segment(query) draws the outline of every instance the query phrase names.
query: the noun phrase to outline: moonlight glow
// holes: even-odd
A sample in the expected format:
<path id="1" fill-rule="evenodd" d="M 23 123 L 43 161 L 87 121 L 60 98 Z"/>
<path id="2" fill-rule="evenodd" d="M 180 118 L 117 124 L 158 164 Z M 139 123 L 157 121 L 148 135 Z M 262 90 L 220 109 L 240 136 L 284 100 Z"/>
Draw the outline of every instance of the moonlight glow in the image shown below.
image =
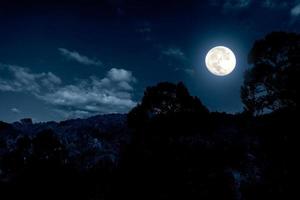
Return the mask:
<path id="1" fill-rule="evenodd" d="M 222 46 L 218 46 L 213 48 L 207 53 L 205 60 L 206 65 L 209 71 L 215 75 L 220 76 L 224 76 L 230 74 L 234 69 L 236 65 L 236 58 L 234 54 L 229 48 Z"/>

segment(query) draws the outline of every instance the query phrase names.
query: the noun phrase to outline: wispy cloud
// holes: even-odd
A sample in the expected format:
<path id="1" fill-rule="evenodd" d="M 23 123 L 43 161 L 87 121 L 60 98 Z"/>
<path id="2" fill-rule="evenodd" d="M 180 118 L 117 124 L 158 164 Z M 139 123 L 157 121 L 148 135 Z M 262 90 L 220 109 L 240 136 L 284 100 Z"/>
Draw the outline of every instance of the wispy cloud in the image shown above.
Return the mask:
<path id="1" fill-rule="evenodd" d="M 265 10 L 268 12 L 270 11 L 274 12 L 274 14 L 278 15 L 278 13 L 282 15 L 286 15 L 290 14 L 290 20 L 288 23 L 284 22 L 288 25 L 292 25 L 296 23 L 295 22 L 299 20 L 300 12 L 300 0 L 258 0 L 260 1 L 252 0 L 209 0 L 210 6 L 212 6 L 222 10 L 223 14 L 231 14 L 235 15 L 236 14 L 243 13 L 244 11 L 248 11 L 252 12 L 252 8 L 258 9 Z M 248 19 L 245 24 L 253 23 L 254 24 L 256 22 L 250 22 Z"/>
<path id="2" fill-rule="evenodd" d="M 49 90 L 53 90 L 56 86 L 61 84 L 61 79 L 57 76 L 51 72 L 36 73 L 32 73 L 29 69 L 22 67 L 11 65 L 0 64 L 1 68 L 0 69 L 7 71 L 10 76 L 10 77 L 6 79 L 0 78 L 0 91 L 25 92 L 29 92 L 34 94 L 38 94 L 41 90 L 43 87 L 48 89 Z"/>
<path id="3" fill-rule="evenodd" d="M 261 6 L 265 8 L 273 9 L 277 9 L 286 8 L 290 5 L 291 1 L 281 0 L 265 0 L 261 1 Z"/>
<path id="4" fill-rule="evenodd" d="M 72 60 L 85 65 L 89 65 L 100 66 L 104 64 L 99 60 L 95 59 L 92 59 L 86 56 L 82 55 L 79 53 L 75 51 L 71 51 L 67 49 L 63 48 L 58 48 L 59 51 L 61 55 L 67 58 L 67 59 Z"/>
<path id="5" fill-rule="evenodd" d="M 296 17 L 300 16 L 300 3 L 296 5 L 291 9 L 291 15 L 295 17 Z"/>
<path id="6" fill-rule="evenodd" d="M 262 0 L 258 1 L 252 0 L 211 0 L 209 1 L 211 6 L 218 6 L 222 8 L 225 13 L 227 13 L 233 11 L 241 11 L 249 8 L 253 5 L 266 9 L 279 9 L 288 8 L 292 6 L 295 2 L 296 1 L 290 0 Z"/>
<path id="7" fill-rule="evenodd" d="M 182 60 L 186 60 L 186 57 L 184 53 L 180 48 L 176 47 L 172 47 L 170 48 L 164 49 L 162 52 L 163 55 L 177 59 Z"/>
<path id="8" fill-rule="evenodd" d="M 174 67 L 174 70 L 179 72 L 180 71 L 185 73 L 189 75 L 193 75 L 195 73 L 194 69 L 189 65 L 191 65 L 188 58 L 181 48 L 175 47 L 171 47 L 163 50 L 161 52 L 162 55 L 168 58 L 167 60 L 169 64 L 170 65 Z"/>
<path id="9" fill-rule="evenodd" d="M 250 0 L 227 0 L 225 1 L 224 2 L 223 7 L 225 10 L 240 9 L 246 8 L 250 5 L 252 1 Z"/>
<path id="10" fill-rule="evenodd" d="M 179 72 L 183 72 L 188 75 L 193 76 L 196 72 L 196 70 L 194 68 L 190 67 L 177 67 L 176 66 L 175 71 Z"/>
<path id="11" fill-rule="evenodd" d="M 184 72 L 190 75 L 194 75 L 195 73 L 195 69 L 193 68 L 188 68 L 184 69 Z"/>
<path id="12" fill-rule="evenodd" d="M 11 108 L 11 112 L 16 113 L 14 114 L 18 114 L 22 112 L 17 108 L 13 107 L 15 108 Z"/>
<path id="13" fill-rule="evenodd" d="M 222 8 L 225 13 L 231 11 L 238 11 L 242 9 L 248 8 L 251 5 L 252 1 L 253 0 L 211 0 L 209 1 L 211 6 L 217 6 Z"/>
<path id="14" fill-rule="evenodd" d="M 26 92 L 47 103 L 54 106 L 54 108 L 66 117 L 77 117 L 88 116 L 99 113 L 123 113 L 128 111 L 137 104 L 133 99 L 133 84 L 137 81 L 130 71 L 123 69 L 113 68 L 109 70 L 103 78 L 99 78 L 94 76 L 78 81 L 74 84 L 63 85 L 61 79 L 52 72 L 34 73 L 29 70 L 29 69 L 17 66 L 5 65 L 2 64 L 0 70 L 6 70 L 10 75 L 10 77 L 5 79 L 0 78 L 0 91 L 22 92 Z M 15 113 L 18 110 L 14 109 Z"/>

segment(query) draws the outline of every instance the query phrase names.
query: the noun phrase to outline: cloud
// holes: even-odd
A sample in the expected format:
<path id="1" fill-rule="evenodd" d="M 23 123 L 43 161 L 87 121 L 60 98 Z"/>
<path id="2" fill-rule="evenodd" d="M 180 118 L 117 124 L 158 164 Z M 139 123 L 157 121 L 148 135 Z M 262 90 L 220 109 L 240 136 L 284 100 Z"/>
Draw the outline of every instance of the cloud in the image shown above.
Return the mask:
<path id="1" fill-rule="evenodd" d="M 22 112 L 17 108 L 11 108 L 11 111 L 16 114 L 18 114 Z"/>
<path id="2" fill-rule="evenodd" d="M 277 9 L 275 10 L 282 9 L 288 9 L 292 8 L 292 11 L 295 7 L 295 11 L 292 12 L 298 13 L 297 12 L 297 5 L 294 4 L 299 4 L 300 0 L 262 0 L 258 1 L 252 0 L 209 0 L 210 5 L 215 7 L 219 7 L 223 9 L 224 13 L 229 13 L 233 11 L 237 12 L 242 11 L 246 9 L 249 9 L 253 4 L 255 7 L 259 7 L 263 9 Z"/>
<path id="3" fill-rule="evenodd" d="M 71 51 L 67 49 L 63 48 L 58 48 L 58 49 L 62 56 L 66 57 L 67 59 L 72 60 L 85 65 L 89 65 L 100 66 L 104 64 L 100 61 L 96 59 L 92 59 L 86 56 L 82 55 L 75 51 Z"/>
<path id="4" fill-rule="evenodd" d="M 291 15 L 295 17 L 298 17 L 300 14 L 300 3 L 298 4 L 291 9 Z"/>
<path id="5" fill-rule="evenodd" d="M 101 113 L 123 113 L 127 112 L 137 104 L 133 99 L 133 84 L 137 81 L 130 71 L 123 69 L 113 68 L 109 70 L 103 78 L 92 76 L 87 79 L 80 80 L 73 84 L 63 85 L 61 79 L 52 72 L 34 73 L 26 68 L 8 65 L 0 65 L 2 70 L 6 70 L 10 75 L 9 79 L 0 78 L 0 91 L 22 92 L 26 92 L 51 105 L 61 114 L 65 117 L 83 117 Z"/>
<path id="6" fill-rule="evenodd" d="M 46 72 L 40 73 L 31 73 L 29 69 L 17 66 L 11 65 L 0 64 L 2 70 L 4 70 L 11 76 L 7 79 L 0 78 L 0 91 L 25 92 L 29 92 L 34 94 L 38 94 L 41 90 L 42 87 L 46 87 L 49 90 L 51 90 L 58 85 L 61 84 L 61 79 L 54 74 L 50 72 L 44 73 Z"/>
<path id="7" fill-rule="evenodd" d="M 252 1 L 253 0 L 210 0 L 209 2 L 211 6 L 217 6 L 222 8 L 224 12 L 232 11 L 236 11 L 247 8 L 251 5 Z"/>
<path id="8" fill-rule="evenodd" d="M 162 54 L 169 57 L 181 60 L 186 60 L 186 57 L 183 51 L 179 48 L 175 47 L 171 47 L 171 48 L 166 49 L 162 51 Z"/>
<path id="9" fill-rule="evenodd" d="M 240 9 L 246 8 L 251 4 L 251 0 L 226 0 L 223 5 L 224 10 Z"/>
<path id="10" fill-rule="evenodd" d="M 287 8 L 289 5 L 289 1 L 277 0 L 264 0 L 261 2 L 261 6 L 264 8 L 275 9 Z"/>
<path id="11" fill-rule="evenodd" d="M 104 78 L 100 79 L 96 77 L 91 77 L 87 80 L 83 80 L 73 85 L 68 85 L 58 88 L 55 92 L 44 95 L 42 98 L 47 102 L 61 108 L 65 111 L 72 111 L 67 114 L 73 116 L 80 113 L 84 116 L 89 114 L 102 113 L 122 113 L 126 112 L 136 105 L 136 102 L 132 100 L 132 91 L 133 89 L 132 84 L 137 80 L 133 77 L 131 72 L 124 69 L 119 69 L 113 68 L 108 71 L 106 76 Z"/>
<path id="12" fill-rule="evenodd" d="M 191 65 L 186 55 L 180 48 L 176 47 L 172 47 L 166 49 L 161 52 L 162 54 L 163 55 L 169 58 L 168 63 L 169 66 L 173 66 L 174 67 L 174 71 L 180 71 L 185 73 L 189 75 L 193 75 L 195 73 L 193 68 L 189 65 Z"/>
<path id="13" fill-rule="evenodd" d="M 114 81 L 127 82 L 135 81 L 135 79 L 132 75 L 132 72 L 122 69 L 120 69 L 112 68 L 112 69 L 108 71 L 107 76 L 110 80 Z"/>
<path id="14" fill-rule="evenodd" d="M 176 66 L 175 71 L 179 72 L 183 72 L 188 75 L 192 76 L 195 75 L 196 71 L 194 68 L 190 67 L 187 67 L 183 68 L 185 67 L 179 68 L 181 67 L 177 67 Z"/>
<path id="15" fill-rule="evenodd" d="M 195 69 L 191 68 L 187 68 L 183 70 L 185 71 L 184 72 L 190 75 L 194 75 L 195 73 Z"/>

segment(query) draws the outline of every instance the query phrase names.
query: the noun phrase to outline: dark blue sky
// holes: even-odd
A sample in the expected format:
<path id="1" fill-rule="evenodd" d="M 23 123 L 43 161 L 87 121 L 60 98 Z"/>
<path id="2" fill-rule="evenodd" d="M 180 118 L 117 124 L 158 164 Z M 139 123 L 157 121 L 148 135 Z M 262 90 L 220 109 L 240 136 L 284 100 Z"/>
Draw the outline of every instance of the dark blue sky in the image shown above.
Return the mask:
<path id="1" fill-rule="evenodd" d="M 186 84 L 192 95 L 198 96 L 211 111 L 239 112 L 243 109 L 238 93 L 243 80 L 243 72 L 248 68 L 247 55 L 254 41 L 273 31 L 300 31 L 300 0 L 220 0 L 188 1 L 166 0 L 162 1 L 126 0 L 49 1 L 32 1 L 0 1 L 0 121 L 15 121 L 24 117 L 32 117 L 35 121 L 58 120 L 73 117 L 83 117 L 100 113 L 127 112 L 141 99 L 145 87 L 164 81 L 178 82 L 182 81 Z M 204 64 L 204 57 L 208 50 L 217 45 L 230 47 L 237 56 L 237 65 L 232 74 L 224 77 L 218 77 L 209 73 Z"/>

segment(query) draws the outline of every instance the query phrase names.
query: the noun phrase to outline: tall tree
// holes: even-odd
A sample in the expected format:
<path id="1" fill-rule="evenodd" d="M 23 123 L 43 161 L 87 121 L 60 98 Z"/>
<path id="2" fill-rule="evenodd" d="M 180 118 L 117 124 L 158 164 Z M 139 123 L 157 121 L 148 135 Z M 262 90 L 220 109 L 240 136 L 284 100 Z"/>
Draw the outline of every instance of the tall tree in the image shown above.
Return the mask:
<path id="1" fill-rule="evenodd" d="M 183 124 L 185 120 L 191 122 L 194 120 L 198 121 L 202 118 L 207 118 L 209 113 L 208 109 L 204 106 L 198 98 L 190 95 L 187 89 L 183 83 L 174 84 L 166 82 L 162 82 L 157 85 L 152 87 L 148 87 L 145 92 L 141 104 L 134 108 L 128 115 L 129 125 L 133 127 L 144 126 L 144 123 L 149 120 L 164 117 L 162 118 L 176 117 L 176 119 L 180 119 L 180 124 Z M 172 125 L 176 127 L 176 123 Z M 181 117 L 184 116 L 184 119 Z"/>
<path id="2" fill-rule="evenodd" d="M 245 106 L 245 110 L 256 115 L 284 108 L 296 108 L 299 101 L 297 94 L 299 90 L 300 82 L 299 76 L 300 74 L 300 35 L 295 33 L 278 32 L 274 32 L 269 34 L 264 38 L 255 42 L 248 56 L 248 63 L 252 65 L 252 68 L 246 71 L 245 76 L 244 83 L 241 89 L 241 99 Z"/>

